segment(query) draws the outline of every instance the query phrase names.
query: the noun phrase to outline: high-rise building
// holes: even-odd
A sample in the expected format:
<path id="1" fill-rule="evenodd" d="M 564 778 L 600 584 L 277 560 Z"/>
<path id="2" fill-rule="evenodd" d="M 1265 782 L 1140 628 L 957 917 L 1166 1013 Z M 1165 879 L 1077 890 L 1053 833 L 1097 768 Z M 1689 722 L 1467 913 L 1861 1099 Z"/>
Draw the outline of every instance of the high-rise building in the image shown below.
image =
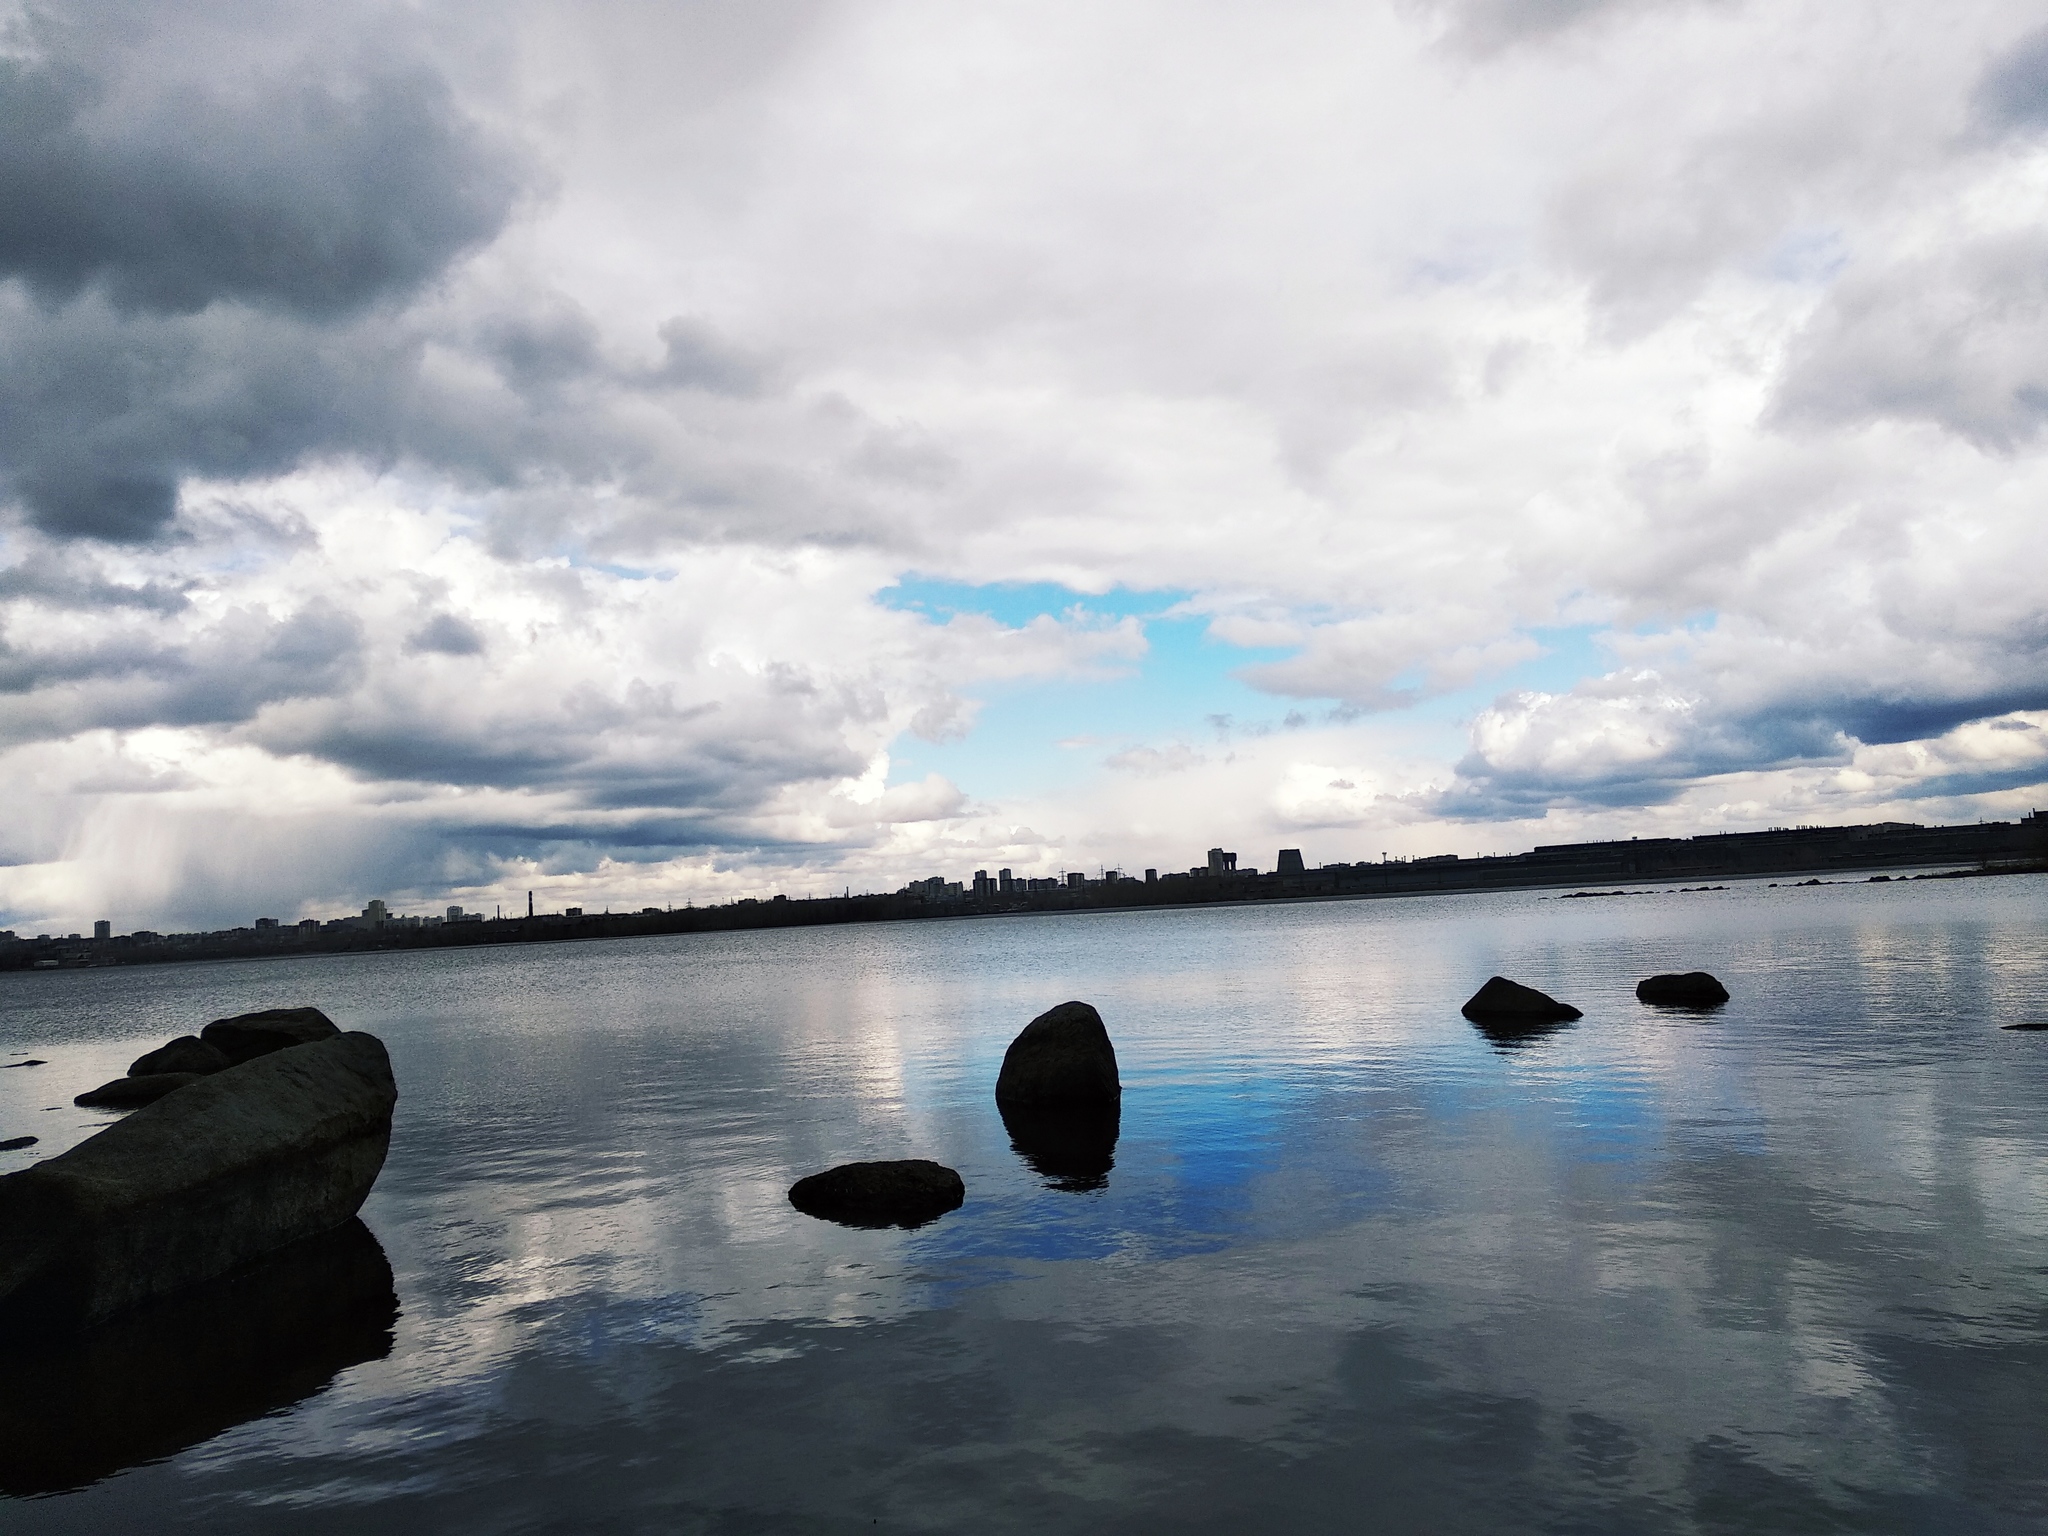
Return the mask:
<path id="1" fill-rule="evenodd" d="M 106 940 L 111 938 L 111 924 L 109 920 L 96 920 L 93 926 L 93 936 L 95 940 Z"/>

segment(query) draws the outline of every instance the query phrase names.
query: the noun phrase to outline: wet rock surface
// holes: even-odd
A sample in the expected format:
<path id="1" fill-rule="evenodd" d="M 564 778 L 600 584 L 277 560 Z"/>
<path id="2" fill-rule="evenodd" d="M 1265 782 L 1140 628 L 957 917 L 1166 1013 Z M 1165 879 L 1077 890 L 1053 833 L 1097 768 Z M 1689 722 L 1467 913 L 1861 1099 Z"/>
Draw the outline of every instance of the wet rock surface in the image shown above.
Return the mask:
<path id="1" fill-rule="evenodd" d="M 1714 1007 L 1727 1002 L 1730 996 L 1724 985 L 1710 973 L 1696 972 L 1661 974 L 1647 978 L 1637 984 L 1636 995 L 1641 1002 L 1651 1005 L 1690 1008 Z"/>
<path id="2" fill-rule="evenodd" d="M 797 1181 L 787 1193 L 791 1204 L 806 1215 L 848 1226 L 868 1228 L 921 1226 L 957 1208 L 964 1202 L 964 1183 L 956 1171 L 927 1159 L 848 1163 Z"/>
<path id="3" fill-rule="evenodd" d="M 1580 1010 L 1537 990 L 1495 975 L 1462 1007 L 1462 1015 L 1483 1033 L 1496 1048 L 1506 1051 L 1526 1047 L 1582 1017 Z"/>
<path id="4" fill-rule="evenodd" d="M 385 1159 L 396 1095 L 387 1053 L 375 1037 L 353 1033 L 267 1055 L 213 1075 L 198 1076 L 60 1156 L 0 1177 L 0 1333 L 88 1325 L 181 1286 L 213 1278 L 278 1248 L 341 1225 L 358 1211 Z"/>
<path id="5" fill-rule="evenodd" d="M 308 1006 L 264 1010 L 214 1021 L 202 1030 L 200 1040 L 220 1051 L 233 1066 L 261 1056 L 290 1047 L 335 1038 L 340 1032 L 319 1008 Z"/>
<path id="6" fill-rule="evenodd" d="M 1542 992 L 1500 976 L 1493 976 L 1461 1008 L 1463 1016 L 1472 1021 L 1496 1020 L 1505 1023 L 1519 1022 L 1536 1024 L 1574 1021 L 1582 1017 L 1581 1011 Z"/>
<path id="7" fill-rule="evenodd" d="M 1097 1009 L 1083 1001 L 1068 1001 L 1040 1015 L 1022 1030 L 1007 1049 L 994 1092 L 999 1104 L 1041 1108 L 1107 1108 L 1120 1102 L 1121 1089 L 1114 1047 Z"/>
<path id="8" fill-rule="evenodd" d="M 73 1103 L 80 1106 L 103 1108 L 134 1108 L 154 1103 L 171 1093 L 203 1079 L 207 1074 L 187 1072 L 166 1072 L 140 1076 L 131 1076 L 115 1079 L 97 1088 L 75 1096 Z"/>
<path id="9" fill-rule="evenodd" d="M 224 1070 L 232 1064 L 223 1052 L 195 1036 L 182 1036 L 137 1059 L 127 1070 L 130 1078 L 169 1073 L 187 1073 L 205 1075 Z"/>

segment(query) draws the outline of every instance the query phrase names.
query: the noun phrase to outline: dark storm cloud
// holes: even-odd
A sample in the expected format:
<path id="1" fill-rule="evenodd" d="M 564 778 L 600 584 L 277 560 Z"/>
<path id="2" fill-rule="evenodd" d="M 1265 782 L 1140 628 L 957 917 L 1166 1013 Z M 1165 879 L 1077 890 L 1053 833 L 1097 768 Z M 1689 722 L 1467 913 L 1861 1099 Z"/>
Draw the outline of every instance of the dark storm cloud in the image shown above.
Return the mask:
<path id="1" fill-rule="evenodd" d="M 408 637 L 405 648 L 411 654 L 433 653 L 454 656 L 480 655 L 485 649 L 484 639 L 475 627 L 457 615 L 440 613 Z"/>
<path id="2" fill-rule="evenodd" d="M 425 68 L 396 69 L 340 82 L 301 77 L 275 83 L 252 98 L 226 102 L 184 88 L 161 100 L 134 102 L 77 64 L 0 60 L 0 275 L 20 277 L 44 300 L 60 302 L 98 285 L 118 308 L 189 314 L 223 299 L 327 318 L 428 282 L 458 253 L 497 233 L 519 185 L 509 160 L 458 113 L 445 82 Z"/>
<path id="3" fill-rule="evenodd" d="M 1981 127 L 1994 133 L 2048 128 L 2048 27 L 2029 33 L 1988 67 L 1975 90 L 1972 103 L 1974 116 Z"/>
<path id="4" fill-rule="evenodd" d="M 390 422 L 410 385 L 420 340 L 393 317 L 458 257 L 499 233 L 523 185 L 520 163 L 461 112 L 446 81 L 391 37 L 373 51 L 354 38 L 277 55 L 257 26 L 289 31 L 306 18 L 217 16 L 201 5 L 185 12 L 33 13 L 16 31 L 28 46 L 0 62 L 0 352 L 0 480 L 34 526 L 52 535 L 132 542 L 155 538 L 172 519 L 186 477 L 274 474 L 323 449 L 374 457 L 390 453 Z"/>
<path id="5" fill-rule="evenodd" d="M 234 306 L 194 315 L 124 315 L 93 293 L 53 311 L 0 289 L 0 346 L 9 361 L 0 374 L 0 462 L 33 524 L 51 535 L 134 542 L 155 536 L 173 514 L 180 481 L 191 474 L 230 477 L 286 470 L 307 452 L 340 443 L 387 455 L 417 361 L 418 341 L 379 321 L 333 329 Z"/>
<path id="6" fill-rule="evenodd" d="M 382 466 L 411 461 L 477 490 L 582 484 L 616 487 L 719 526 L 738 523 L 755 532 L 794 513 L 810 529 L 804 465 L 769 462 L 728 440 L 724 415 L 768 385 L 771 371 L 700 324 L 666 328 L 668 360 L 651 371 L 601 357 L 589 321 L 564 304 L 458 324 L 443 315 L 371 311 L 338 323 L 221 304 L 192 315 L 123 313 L 96 290 L 52 311 L 16 289 L 0 289 L 0 449 L 0 470 L 34 526 L 55 537 L 137 542 L 159 538 L 176 509 L 180 483 L 195 476 L 229 480 L 283 473 L 322 455 Z M 683 435 L 686 457 L 665 436 L 663 402 L 687 392 L 712 416 L 705 430 Z M 859 420 L 825 422 L 828 434 L 850 436 L 863 428 Z M 430 351 L 463 364 L 434 373 L 423 366 Z"/>
<path id="7" fill-rule="evenodd" d="M 2039 675 L 2032 682 L 2021 682 L 1992 694 L 1960 698 L 1868 698 L 1845 700 L 1825 716 L 1813 718 L 1814 735 L 1823 724 L 1870 745 L 1892 744 L 1935 737 L 1961 725 L 2014 712 L 2048 709 L 2048 657 L 2037 657 Z"/>
<path id="8" fill-rule="evenodd" d="M 1993 689 L 1960 693 L 1818 692 L 1785 685 L 1777 698 L 1747 706 L 1705 702 L 1683 710 L 1629 712 L 1627 686 L 1605 678 L 1560 697 L 1511 696 L 1494 707 L 1524 726 L 1523 732 L 1501 737 L 1476 736 L 1473 750 L 1457 765 L 1455 781 L 1431 807 L 1436 813 L 1470 819 L 1510 819 L 1541 813 L 1544 807 L 1623 808 L 1664 804 L 1706 777 L 1848 762 L 1857 748 L 1931 740 L 1964 725 L 2048 707 L 2048 654 L 2036 646 L 2030 669 L 2025 654 L 2013 656 L 2007 680 Z M 1976 794 L 2038 782 L 2041 765 L 2032 763 L 1924 771 L 1922 796 Z M 1662 735 L 1658 751 L 1630 749 L 1648 734 Z M 2037 728 L 2023 722 L 2005 722 L 1998 728 L 2030 733 Z M 1621 746 L 1587 748 L 1606 733 Z M 1603 703 L 1625 709 L 1603 713 Z"/>
<path id="9" fill-rule="evenodd" d="M 773 379 L 774 369 L 763 359 L 737 348 L 703 322 L 678 316 L 662 324 L 659 333 L 665 349 L 665 360 L 648 382 L 739 397 L 755 396 L 763 391 Z"/>
<path id="10" fill-rule="evenodd" d="M 100 634 L 87 644 L 30 646 L 0 641 L 0 692 L 13 694 L 0 739 L 13 742 L 60 738 L 91 729 L 128 729 L 157 725 L 223 725 L 247 721 L 266 705 L 284 699 L 326 696 L 352 685 L 361 675 L 362 626 L 354 616 L 318 601 L 282 617 L 251 609 L 235 610 L 192 639 L 180 644 L 148 631 L 122 630 Z"/>
<path id="11" fill-rule="evenodd" d="M 37 551 L 19 564 L 0 571 L 0 604 L 22 599 L 50 610 L 87 611 L 135 609 L 168 616 L 188 608 L 190 601 L 186 588 L 158 581 L 130 584 L 113 581 L 83 564 L 49 551 Z"/>

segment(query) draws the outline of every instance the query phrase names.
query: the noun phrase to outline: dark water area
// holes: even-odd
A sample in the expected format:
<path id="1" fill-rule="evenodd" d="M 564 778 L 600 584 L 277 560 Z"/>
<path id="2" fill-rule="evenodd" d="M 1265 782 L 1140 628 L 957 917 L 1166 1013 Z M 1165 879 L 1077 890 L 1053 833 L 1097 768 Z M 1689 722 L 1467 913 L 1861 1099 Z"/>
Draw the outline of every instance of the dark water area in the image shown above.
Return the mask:
<path id="1" fill-rule="evenodd" d="M 1075 1531 L 2040 1532 L 2048 1511 L 2048 1039 L 2002 1026 L 2048 1016 L 2048 876 L 1564 901 L 1532 894 L 1004 919 L 0 977 L 0 1063 L 40 1056 L 48 1065 L 0 1072 L 0 1138 L 37 1134 L 0 1172 L 58 1153 L 113 1117 L 69 1102 L 161 1040 L 255 1006 L 311 1002 L 388 1042 L 402 1091 L 389 1164 L 339 1254 L 50 1355 L 7 1357 L 0 1531 L 25 1532 Z M 1115 1036 L 1126 1094 L 1114 1127 L 1005 1123 L 991 1097 L 1004 1046 L 1025 1021 L 1067 997 L 1095 1002 Z M 789 1183 L 842 1160 L 929 1156 L 962 1172 L 966 1204 L 918 1230 L 849 1230 L 792 1210 Z M 1457 1010 L 1496 971 L 1576 1004 L 1584 1018 L 1540 1034 L 1490 1038 Z M 1639 1005 L 1639 977 L 1699 967 L 1727 981 L 1733 1001 L 1702 1015 Z"/>

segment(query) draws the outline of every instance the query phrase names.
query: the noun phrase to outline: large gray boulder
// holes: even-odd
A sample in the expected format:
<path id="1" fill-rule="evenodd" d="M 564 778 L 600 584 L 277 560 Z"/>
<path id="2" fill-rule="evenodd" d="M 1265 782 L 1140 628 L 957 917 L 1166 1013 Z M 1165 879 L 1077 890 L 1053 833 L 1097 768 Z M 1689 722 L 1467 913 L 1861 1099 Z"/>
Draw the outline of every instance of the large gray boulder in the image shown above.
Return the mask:
<path id="1" fill-rule="evenodd" d="M 88 1325 L 153 1296 L 224 1273 L 253 1258 L 346 1222 L 362 1205 L 387 1155 L 396 1090 L 385 1048 L 371 1035 L 352 1033 L 267 1055 L 189 1083 L 60 1156 L 0 1178 L 0 1330 Z"/>
<path id="2" fill-rule="evenodd" d="M 214 1021 L 203 1029 L 200 1039 L 223 1053 L 231 1064 L 238 1064 L 288 1047 L 330 1039 L 339 1034 L 337 1027 L 317 1007 L 307 1006 L 264 1010 Z"/>
<path id="3" fill-rule="evenodd" d="M 127 1070 L 130 1078 L 170 1073 L 210 1074 L 222 1070 L 233 1064 L 222 1051 L 197 1037 L 188 1035 L 177 1038 L 137 1059 Z"/>
<path id="4" fill-rule="evenodd" d="M 97 1088 L 75 1096 L 74 1104 L 89 1107 L 130 1109 L 153 1103 L 172 1092 L 202 1080 L 207 1074 L 187 1072 L 165 1072 L 141 1076 L 131 1076 L 115 1079 Z"/>
<path id="5" fill-rule="evenodd" d="M 1105 1108 L 1119 1104 L 1121 1091 L 1116 1054 L 1098 1011 L 1086 1002 L 1068 1001 L 1035 1018 L 1012 1042 L 1005 1055 L 994 1093 L 999 1104 L 1044 1108 Z"/>
<path id="6" fill-rule="evenodd" d="M 853 1227 L 917 1227 L 959 1207 L 964 1202 L 964 1183 L 957 1171 L 926 1159 L 847 1163 L 797 1181 L 787 1193 L 791 1204 L 807 1215 Z"/>

